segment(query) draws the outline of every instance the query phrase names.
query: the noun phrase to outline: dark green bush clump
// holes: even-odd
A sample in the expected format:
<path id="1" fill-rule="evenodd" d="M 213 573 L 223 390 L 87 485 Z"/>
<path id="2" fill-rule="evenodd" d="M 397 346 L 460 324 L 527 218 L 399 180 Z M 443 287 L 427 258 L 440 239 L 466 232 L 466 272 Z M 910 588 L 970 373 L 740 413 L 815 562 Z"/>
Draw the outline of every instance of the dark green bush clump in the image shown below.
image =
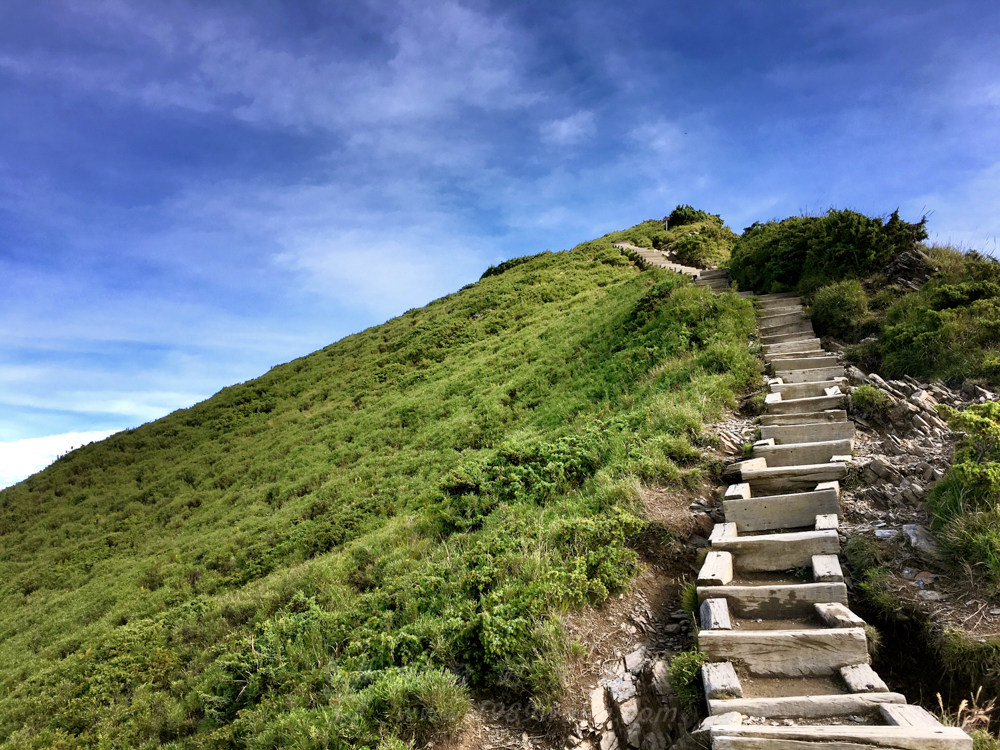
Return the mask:
<path id="1" fill-rule="evenodd" d="M 727 227 L 708 222 L 691 225 L 685 225 L 678 232 L 682 234 L 669 245 L 680 263 L 700 268 L 723 263 L 729 258 L 731 248 L 738 236 Z"/>
<path id="2" fill-rule="evenodd" d="M 745 230 L 734 246 L 730 263 L 731 274 L 741 287 L 763 293 L 797 290 L 807 295 L 827 283 L 850 278 L 862 278 L 880 269 L 898 252 L 912 248 L 927 236 L 924 221 L 914 224 L 903 221 L 895 211 L 886 222 L 853 211 L 832 209 L 821 217 L 791 217 L 785 220 L 754 224 Z"/>
<path id="3" fill-rule="evenodd" d="M 685 204 L 686 205 L 678 205 L 670 214 L 667 220 L 667 229 L 673 229 L 680 226 L 702 223 L 713 224 L 720 227 L 724 225 L 721 216 L 702 211 Z"/>
<path id="4" fill-rule="evenodd" d="M 937 249 L 935 256 L 945 256 L 942 270 L 916 293 L 903 295 L 889 306 L 879 340 L 884 374 L 890 378 L 904 375 L 941 377 L 956 383 L 968 378 L 981 378 L 991 382 L 1000 382 L 1000 263 L 975 253 L 962 253 Z"/>
<path id="5" fill-rule="evenodd" d="M 1000 402 L 972 405 L 962 413 L 948 407 L 938 407 L 955 432 L 962 432 L 966 435 L 956 448 L 952 467 L 942 481 L 932 488 L 927 499 L 935 528 L 940 532 L 952 556 L 972 565 L 974 570 L 984 575 L 995 585 L 1000 583 Z"/>
<path id="6" fill-rule="evenodd" d="M 668 676 L 668 683 L 675 693 L 683 706 L 691 710 L 696 709 L 702 700 L 704 694 L 701 688 L 701 682 L 698 678 L 702 666 L 706 661 L 705 655 L 698 651 L 687 651 L 675 655 L 670 665 Z"/>
<path id="7" fill-rule="evenodd" d="M 825 286 L 817 291 L 813 301 L 811 317 L 817 333 L 826 336 L 833 336 L 844 340 L 855 339 L 855 334 L 868 312 L 868 297 L 858 280 L 851 279 Z"/>

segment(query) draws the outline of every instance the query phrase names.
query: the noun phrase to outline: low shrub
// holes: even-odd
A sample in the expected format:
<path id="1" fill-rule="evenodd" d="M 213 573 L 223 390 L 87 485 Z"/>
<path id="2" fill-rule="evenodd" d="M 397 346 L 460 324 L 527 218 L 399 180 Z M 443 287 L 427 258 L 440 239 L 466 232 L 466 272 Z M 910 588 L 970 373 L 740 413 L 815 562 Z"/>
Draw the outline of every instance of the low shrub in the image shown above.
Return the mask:
<path id="1" fill-rule="evenodd" d="M 976 378 L 995 383 L 1000 382 L 1000 263 L 975 253 L 946 252 L 939 249 L 931 258 L 942 258 L 942 270 L 916 293 L 901 296 L 887 308 L 879 340 L 884 374 L 889 377 L 907 375 L 942 378 L 956 383 L 969 378 Z"/>
<path id="2" fill-rule="evenodd" d="M 890 410 L 893 404 L 891 397 L 884 391 L 868 384 L 864 384 L 853 389 L 850 399 L 851 411 L 878 423 L 884 423 L 888 421 Z"/>
<path id="3" fill-rule="evenodd" d="M 754 224 L 747 228 L 734 245 L 729 266 L 733 277 L 741 287 L 763 293 L 796 290 L 808 294 L 828 283 L 851 278 L 862 278 L 877 271 L 897 253 L 914 247 L 916 243 L 926 238 L 925 220 L 915 224 L 904 222 L 896 211 L 886 220 L 868 217 L 855 211 L 832 209 L 822 216 L 814 217 L 803 216 Z"/>
<path id="4" fill-rule="evenodd" d="M 676 655 L 670 665 L 668 675 L 668 683 L 684 707 L 694 710 L 699 706 L 702 700 L 703 694 L 698 676 L 701 668 L 707 659 L 703 653 L 696 651 L 686 651 Z"/>
<path id="5" fill-rule="evenodd" d="M 731 249 L 737 238 L 736 234 L 727 227 L 709 222 L 703 222 L 693 225 L 686 225 L 682 228 L 687 231 L 669 245 L 679 263 L 701 268 L 721 264 L 729 259 Z"/>
<path id="6" fill-rule="evenodd" d="M 868 298 L 859 281 L 852 279 L 824 286 L 817 291 L 813 301 L 811 317 L 818 334 L 825 336 L 831 336 L 844 340 L 853 340 L 868 311 Z"/>
<path id="7" fill-rule="evenodd" d="M 714 224 L 721 227 L 723 223 L 721 217 L 701 210 L 696 209 L 689 205 L 678 205 L 670 214 L 667 220 L 667 229 L 673 229 L 677 227 L 699 223 L 707 223 Z"/>

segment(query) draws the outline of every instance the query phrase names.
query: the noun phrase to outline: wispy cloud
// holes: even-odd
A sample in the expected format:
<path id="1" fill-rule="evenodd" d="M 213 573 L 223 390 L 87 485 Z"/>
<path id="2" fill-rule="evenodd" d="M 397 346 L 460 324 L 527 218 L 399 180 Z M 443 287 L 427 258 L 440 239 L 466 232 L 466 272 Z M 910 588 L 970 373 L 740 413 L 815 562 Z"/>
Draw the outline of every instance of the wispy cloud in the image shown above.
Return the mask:
<path id="1" fill-rule="evenodd" d="M 542 124 L 540 129 L 542 140 L 548 143 L 562 146 L 567 145 L 575 145 L 593 136 L 596 131 L 594 113 L 587 111 L 579 111 L 565 118 L 549 121 Z"/>
<path id="2" fill-rule="evenodd" d="M 75 448 L 104 439 L 117 431 L 86 431 L 84 432 L 73 432 L 8 442 L 0 442 L 0 489 L 13 485 L 48 466 L 57 458 Z"/>

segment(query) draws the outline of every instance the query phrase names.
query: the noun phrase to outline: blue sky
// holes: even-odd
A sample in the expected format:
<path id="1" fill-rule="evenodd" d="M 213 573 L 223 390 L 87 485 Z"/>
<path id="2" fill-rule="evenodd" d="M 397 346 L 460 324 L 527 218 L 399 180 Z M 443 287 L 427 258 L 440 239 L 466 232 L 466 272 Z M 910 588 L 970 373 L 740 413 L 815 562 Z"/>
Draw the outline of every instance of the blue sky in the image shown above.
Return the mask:
<path id="1" fill-rule="evenodd" d="M 27 444 L 68 447 L 86 437 L 143 423 L 474 281 L 486 266 L 508 257 L 564 248 L 689 203 L 721 214 L 737 232 L 752 222 L 838 206 L 882 215 L 898 207 L 910 221 L 929 211 L 931 239 L 992 251 L 1000 224 L 1000 7 L 994 2 L 717 2 L 266 2 L 44 1 L 5 4 L 0 33 L 0 444 L 19 446 L 6 466 L 0 445 L 0 487 L 50 459 L 27 460 Z"/>

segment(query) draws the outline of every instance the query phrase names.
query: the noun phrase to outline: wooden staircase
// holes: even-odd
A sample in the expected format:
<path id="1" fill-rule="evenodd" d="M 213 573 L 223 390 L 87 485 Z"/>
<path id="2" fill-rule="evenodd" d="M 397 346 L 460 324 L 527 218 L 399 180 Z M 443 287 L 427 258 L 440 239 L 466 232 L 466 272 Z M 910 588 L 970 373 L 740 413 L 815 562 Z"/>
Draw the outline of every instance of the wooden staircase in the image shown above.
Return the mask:
<path id="1" fill-rule="evenodd" d="M 700 731 L 716 750 L 864 750 L 870 748 L 905 748 L 913 750 L 972 750 L 972 740 L 960 729 L 945 726 L 921 707 L 907 704 L 904 695 L 892 692 L 871 668 L 865 622 L 848 608 L 847 590 L 839 559 L 839 483 L 846 477 L 854 440 L 854 425 L 847 420 L 844 372 L 836 357 L 824 352 L 795 294 L 776 294 L 757 297 L 759 329 L 765 361 L 773 374 L 761 421 L 761 440 L 755 443 L 751 458 L 731 465 L 725 473 L 731 483 L 723 500 L 726 522 L 716 526 L 697 583 L 700 629 L 697 646 L 708 657 L 702 675 L 710 715 Z M 701 272 L 697 280 L 717 290 L 729 290 L 728 273 Z"/>
<path id="2" fill-rule="evenodd" d="M 667 254 L 658 250 L 636 246 L 626 242 L 616 242 L 613 246 L 624 251 L 639 259 L 641 263 L 647 266 L 661 267 L 687 276 L 693 279 L 696 285 L 708 287 L 716 292 L 726 292 L 731 290 L 731 283 L 728 269 L 700 269 L 680 264 L 669 259 Z M 751 296 L 748 292 L 740 296 Z"/>

